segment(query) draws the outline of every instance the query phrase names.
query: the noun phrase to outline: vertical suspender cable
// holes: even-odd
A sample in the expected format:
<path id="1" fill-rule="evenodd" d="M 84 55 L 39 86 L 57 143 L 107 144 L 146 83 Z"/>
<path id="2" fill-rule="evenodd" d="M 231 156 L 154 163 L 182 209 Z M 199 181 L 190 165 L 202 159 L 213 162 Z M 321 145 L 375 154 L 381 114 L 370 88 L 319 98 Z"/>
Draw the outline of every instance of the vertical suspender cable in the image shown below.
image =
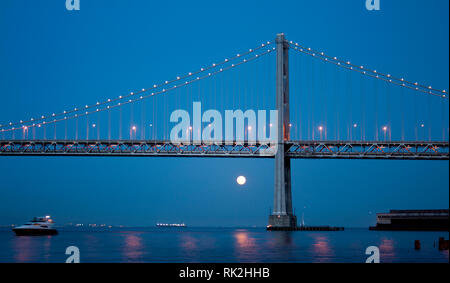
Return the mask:
<path id="1" fill-rule="evenodd" d="M 315 73 L 314 75 L 315 70 L 314 66 L 314 62 L 315 61 L 311 60 L 311 92 L 310 96 L 311 102 L 311 138 L 314 142 L 315 138 L 314 132 L 315 134 L 314 127 L 315 127 L 314 122 L 314 116 L 315 96 L 314 92 L 315 86 L 314 88 Z"/>
<path id="2" fill-rule="evenodd" d="M 391 133 L 392 133 L 391 129 L 392 125 L 391 120 L 391 101 L 390 97 L 391 97 L 390 85 L 388 84 L 386 84 L 387 88 L 386 94 L 388 118 L 388 129 L 387 127 L 388 135 L 388 140 L 391 141 Z"/>
<path id="3" fill-rule="evenodd" d="M 86 115 L 86 140 L 89 140 L 89 115 Z"/>
<path id="4" fill-rule="evenodd" d="M 122 114 L 123 110 L 122 103 L 119 107 L 119 140 L 122 140 L 122 117 L 123 115 Z"/>
<path id="5" fill-rule="evenodd" d="M 366 100 L 364 88 L 364 79 L 363 75 L 360 75 L 360 85 L 361 113 L 362 118 L 361 125 L 356 124 L 358 128 L 359 126 L 360 128 L 361 136 L 361 140 L 364 141 L 365 141 L 366 118 L 366 111 L 365 113 L 366 107 Z"/>
<path id="6" fill-rule="evenodd" d="M 404 141 L 405 141 L 405 108 L 404 103 L 405 105 L 404 93 L 404 89 L 405 88 L 401 87 L 400 101 L 402 102 L 401 111 L 401 140 Z"/>
<path id="7" fill-rule="evenodd" d="M 340 138 L 340 108 L 339 108 L 341 105 L 340 101 L 341 101 L 340 97 L 339 93 L 340 95 L 339 89 L 340 91 L 339 84 L 339 71 L 340 70 L 336 69 L 335 75 L 335 79 L 336 97 L 336 138 L 339 142 Z"/>
<path id="8" fill-rule="evenodd" d="M 427 121 L 428 127 L 428 139 L 430 142 L 432 138 L 431 137 L 432 120 L 431 117 L 431 95 L 428 95 L 427 99 L 428 113 L 427 117 L 428 123 Z"/>
<path id="9" fill-rule="evenodd" d="M 414 111 L 414 126 L 415 140 L 418 141 L 418 119 L 417 100 L 415 92 L 413 95 Z"/>
<path id="10" fill-rule="evenodd" d="M 111 140 L 111 110 L 109 110 L 108 113 L 108 140 Z"/>
<path id="11" fill-rule="evenodd" d="M 374 78 L 373 83 L 374 81 L 374 97 L 375 103 L 374 101 L 375 115 L 375 141 L 377 141 L 379 140 L 378 135 L 379 130 L 378 127 L 378 87 L 377 82 Z"/>

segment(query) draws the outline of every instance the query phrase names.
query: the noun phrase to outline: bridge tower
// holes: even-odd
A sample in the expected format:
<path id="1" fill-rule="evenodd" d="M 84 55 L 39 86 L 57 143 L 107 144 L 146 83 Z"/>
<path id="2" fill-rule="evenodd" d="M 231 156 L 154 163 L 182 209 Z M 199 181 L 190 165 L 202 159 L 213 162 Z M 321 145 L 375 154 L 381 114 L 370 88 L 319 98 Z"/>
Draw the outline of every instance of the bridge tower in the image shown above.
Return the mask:
<path id="1" fill-rule="evenodd" d="M 269 217 L 269 224 L 268 229 L 277 230 L 294 230 L 297 225 L 297 219 L 293 212 L 291 192 L 291 167 L 290 159 L 286 154 L 286 142 L 290 140 L 289 96 L 289 45 L 283 33 L 277 35 L 276 42 L 276 104 L 278 112 L 278 137 L 277 150 L 275 158 L 275 172 L 274 195 L 274 204 L 272 213 Z"/>

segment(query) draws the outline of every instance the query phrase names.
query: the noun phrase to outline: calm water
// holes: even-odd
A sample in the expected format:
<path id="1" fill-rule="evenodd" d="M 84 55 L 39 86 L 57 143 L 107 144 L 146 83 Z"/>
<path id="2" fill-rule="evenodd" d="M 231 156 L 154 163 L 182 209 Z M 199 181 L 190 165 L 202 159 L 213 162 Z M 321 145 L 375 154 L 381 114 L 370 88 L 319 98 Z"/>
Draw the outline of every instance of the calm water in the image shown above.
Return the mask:
<path id="1" fill-rule="evenodd" d="M 59 235 L 51 237 L 18 237 L 8 229 L 0 229 L 0 262 L 66 262 L 65 248 L 69 246 L 77 246 L 80 250 L 81 262 L 355 262 L 360 263 L 366 260 L 365 249 L 369 246 L 379 246 L 381 262 L 449 262 L 449 251 L 439 252 L 436 245 L 439 237 L 449 238 L 449 232 L 389 232 L 369 231 L 365 229 L 348 229 L 342 232 L 268 232 L 261 228 L 242 229 L 222 228 L 187 228 L 183 229 L 145 228 L 124 228 L 92 231 L 61 230 Z M 423 248 L 419 251 L 414 250 L 414 240 L 420 240 Z"/>

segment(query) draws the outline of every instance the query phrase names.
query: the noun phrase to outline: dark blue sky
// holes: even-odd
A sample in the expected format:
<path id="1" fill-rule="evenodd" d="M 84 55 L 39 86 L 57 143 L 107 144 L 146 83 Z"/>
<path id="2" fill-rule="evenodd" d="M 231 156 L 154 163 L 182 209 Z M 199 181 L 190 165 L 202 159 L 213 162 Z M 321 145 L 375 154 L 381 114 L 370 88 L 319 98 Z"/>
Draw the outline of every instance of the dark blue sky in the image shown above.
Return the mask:
<path id="1" fill-rule="evenodd" d="M 449 65 L 449 34 L 448 1 L 381 0 L 381 11 L 366 11 L 365 0 L 329 1 L 286 1 L 282 5 L 271 1 L 133 1 L 81 0 L 81 11 L 66 11 L 65 0 L 45 1 L 24 1 L 4 0 L 0 8 L 0 124 L 93 103 L 146 87 L 223 59 L 274 38 L 276 33 L 284 32 L 289 39 L 372 68 L 427 83 L 439 89 L 448 89 Z M 59 158 L 1 157 L 0 162 L 0 225 L 23 222 L 34 215 L 52 214 L 58 223 L 72 222 L 135 225 L 152 225 L 158 221 L 183 221 L 191 225 L 265 226 L 273 195 L 273 160 L 128 158 Z M 448 161 L 368 161 L 294 160 L 292 168 L 293 181 L 293 204 L 299 217 L 304 211 L 307 224 L 326 224 L 364 227 L 375 223 L 374 213 L 392 209 L 449 208 L 449 188 Z M 304 104 L 292 110 L 291 117 L 294 124 L 303 109 L 310 109 L 310 102 L 294 95 L 296 83 L 311 81 L 306 76 L 294 82 L 295 68 L 305 66 L 295 60 L 292 77 L 293 83 L 292 100 Z M 438 127 L 444 113 L 448 139 L 448 111 L 439 112 L 433 108 L 429 115 L 434 130 L 433 137 L 442 137 Z M 244 187 L 237 187 L 235 180 L 238 175 L 246 175 L 248 182 Z M 393 92 L 392 108 L 402 104 L 398 90 Z M 325 110 L 316 104 L 329 118 L 337 113 L 331 106 Z M 274 101 L 274 93 L 266 92 L 265 99 Z M 373 91 L 368 84 L 367 92 Z M 273 56 L 263 60 L 274 60 Z"/>

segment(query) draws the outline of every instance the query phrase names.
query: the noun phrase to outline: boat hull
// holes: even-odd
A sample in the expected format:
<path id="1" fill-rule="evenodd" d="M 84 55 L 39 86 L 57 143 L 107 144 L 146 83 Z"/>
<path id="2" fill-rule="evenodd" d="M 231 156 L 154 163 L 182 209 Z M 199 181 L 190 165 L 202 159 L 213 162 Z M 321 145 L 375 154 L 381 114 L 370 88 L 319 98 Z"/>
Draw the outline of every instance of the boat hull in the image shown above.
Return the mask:
<path id="1" fill-rule="evenodd" d="M 18 237 L 19 236 L 40 236 L 57 235 L 58 233 L 56 229 L 12 229 Z"/>

